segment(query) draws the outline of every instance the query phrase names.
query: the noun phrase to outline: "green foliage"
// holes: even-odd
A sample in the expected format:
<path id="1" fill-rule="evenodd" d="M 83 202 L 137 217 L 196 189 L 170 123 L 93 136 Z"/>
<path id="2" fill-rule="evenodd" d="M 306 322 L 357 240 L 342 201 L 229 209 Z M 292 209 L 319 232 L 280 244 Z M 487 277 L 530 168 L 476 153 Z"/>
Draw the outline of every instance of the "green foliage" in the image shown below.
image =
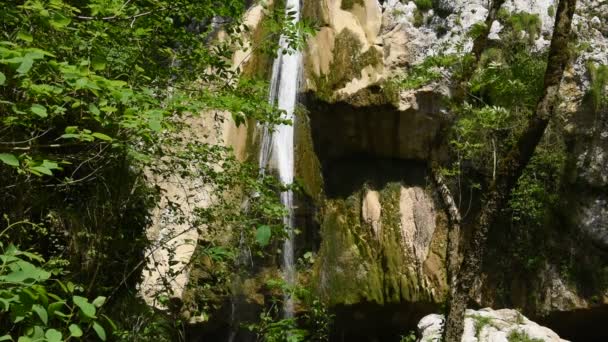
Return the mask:
<path id="1" fill-rule="evenodd" d="M 608 85 L 608 65 L 598 65 L 592 62 L 587 62 L 587 69 L 590 75 L 591 85 L 589 91 L 589 93 L 592 99 L 595 111 L 598 112 L 603 108 L 605 108 L 608 104 L 608 91 L 605 89 Z"/>
<path id="2" fill-rule="evenodd" d="M 468 34 L 471 38 L 475 39 L 483 35 L 487 35 L 488 29 L 487 25 L 483 22 L 478 22 L 474 24 L 473 24 L 470 29 L 468 33 Z"/>
<path id="3" fill-rule="evenodd" d="M 415 8 L 417 9 L 414 11 L 413 23 L 414 27 L 420 27 L 424 25 L 424 14 L 419 8 Z"/>
<path id="4" fill-rule="evenodd" d="M 454 192 L 460 193 L 464 190 L 471 193 L 479 188 L 480 184 L 490 184 L 497 178 L 498 162 L 504 158 L 524 128 L 530 115 L 536 110 L 535 105 L 542 94 L 546 62 L 545 54 L 534 52 L 531 40 L 521 40 L 520 31 L 527 30 L 530 35 L 540 31 L 540 23 L 535 15 L 524 13 L 511 14 L 505 10 L 501 10 L 497 17 L 505 24 L 504 38 L 500 42 L 485 50 L 481 56 L 476 69 L 464 87 L 465 97 L 452 105 L 452 109 L 458 118 L 452 129 L 452 138 L 450 143 L 456 159 L 452 169 L 445 172 L 457 184 L 462 187 Z M 561 138 L 549 128 L 531 163 L 525 171 L 514 191 L 510 202 L 511 220 L 514 225 L 538 229 L 545 221 L 548 213 L 558 205 L 554 194 L 558 192 L 565 165 L 564 147 Z M 529 267 L 538 267 L 540 259 L 534 258 L 532 262 L 522 261 Z M 471 34 L 484 34 L 485 28 L 480 25 L 480 29 L 472 29 Z M 465 214 L 469 212 L 471 204 L 466 204 L 463 209 Z"/>
<path id="5" fill-rule="evenodd" d="M 143 230 L 150 222 L 150 209 L 158 200 L 160 189 L 149 186 L 151 174 L 161 179 L 198 178 L 213 194 L 243 191 L 246 195 L 259 194 L 248 208 L 242 208 L 238 194 L 223 199 L 214 207 L 199 210 L 194 218 L 175 215 L 175 220 L 196 229 L 206 225 L 230 223 L 237 232 L 245 232 L 249 243 L 261 254 L 264 246 L 254 244 L 255 228 L 264 225 L 273 229 L 269 244 L 282 237 L 284 209 L 275 197 L 282 188 L 272 177 L 259 177 L 257 167 L 238 164 L 230 149 L 212 144 L 195 143 L 180 134 L 189 118 L 204 116 L 205 136 L 225 120 L 215 110 L 229 111 L 237 126 L 249 122 L 288 123 L 277 108 L 267 101 L 267 82 L 240 77 L 240 66 L 232 66 L 230 61 L 235 51 L 244 48 L 243 38 L 248 32 L 239 19 L 246 9 L 243 1 L 154 0 L 150 1 L 60 0 L 7 2 L 0 14 L 2 37 L 0 44 L 0 183 L 0 211 L 13 220 L 29 219 L 32 223 L 7 232 L 6 238 L 14 245 L 39 251 L 49 264 L 61 266 L 51 279 L 86 284 L 82 289 L 65 297 L 66 308 L 72 311 L 74 322 L 53 328 L 64 338 L 71 335 L 107 337 L 107 322 L 97 323 L 99 301 L 90 303 L 83 295 L 104 295 L 114 300 L 104 306 L 109 314 L 120 317 L 118 336 L 130 341 L 141 333 L 154 335 L 162 328 L 143 331 L 126 325 L 137 324 L 132 317 L 145 317 L 146 321 L 154 322 L 156 316 L 143 312 L 127 317 L 119 310 L 110 312 L 139 279 L 148 242 Z M 290 53 L 303 46 L 306 36 L 314 31 L 306 22 L 292 23 L 294 13 L 278 6 L 265 12 L 268 37 L 252 50 L 276 54 L 278 37 L 283 36 L 289 47 L 280 53 Z M 234 250 L 207 240 L 205 254 L 216 261 L 230 259 Z M 45 317 L 39 307 L 30 306 L 23 327 L 34 317 Z M 225 39 L 216 39 L 218 17 Z M 46 338 L 55 340 L 60 336 L 52 330 Z M 179 325 L 175 318 L 168 328 Z M 170 210 L 180 211 L 173 202 Z M 48 314 L 49 325 L 55 319 Z"/>
<path id="6" fill-rule="evenodd" d="M 542 339 L 532 338 L 524 331 L 515 329 L 507 337 L 508 341 L 511 342 L 540 342 L 544 341 Z"/>
<path id="7" fill-rule="evenodd" d="M 538 227 L 544 223 L 549 209 L 558 207 L 559 203 L 559 191 L 566 163 L 565 146 L 561 138 L 558 137 L 550 130 L 524 172 L 512 194 L 510 202 L 510 206 L 512 210 L 512 219 L 523 225 L 530 227 L 534 226 Z"/>
<path id="8" fill-rule="evenodd" d="M 433 0 L 414 0 L 414 2 L 418 10 L 425 12 L 431 10 L 433 7 Z"/>
<path id="9" fill-rule="evenodd" d="M 556 13 L 556 10 L 554 5 L 552 5 L 548 7 L 547 13 L 550 17 L 554 17 Z"/>
<path id="10" fill-rule="evenodd" d="M 483 329 L 485 327 L 492 324 L 492 318 L 487 316 L 478 315 L 474 315 L 470 317 L 474 320 L 475 335 L 478 339 L 480 336 L 481 332 Z"/>
<path id="11" fill-rule="evenodd" d="M 511 36 L 509 39 L 517 41 L 517 40 L 521 40 L 521 33 L 524 32 L 528 38 L 527 43 L 532 44 L 540 35 L 542 27 L 542 22 L 538 14 L 533 14 L 521 11 L 522 12 L 509 13 L 506 9 L 501 9 L 498 14 L 498 17 L 502 24 L 504 24 L 507 30 L 507 34 Z"/>
<path id="12" fill-rule="evenodd" d="M 37 254 L 20 250 L 13 244 L 5 245 L 2 240 L 0 247 L 0 308 L 0 335 L 2 340 L 27 341 L 45 340 L 50 342 L 73 338 L 77 339 L 100 340 L 105 341 L 107 337 L 106 329 L 115 325 L 109 318 L 100 312 L 100 308 L 104 305 L 106 298 L 101 296 L 92 301 L 77 294 L 84 289 L 69 282 L 65 284 L 56 278 L 65 271 L 49 262 Z M 11 223 L 0 235 L 0 239 L 4 240 L 4 233 L 9 229 L 18 225 L 27 224 L 26 222 Z"/>
<path id="13" fill-rule="evenodd" d="M 256 334 L 257 341 L 272 342 L 325 341 L 329 341 L 329 335 L 331 324 L 333 320 L 333 315 L 329 313 L 327 307 L 317 298 L 313 294 L 310 290 L 300 285 L 292 286 L 287 285 L 282 279 L 272 279 L 267 282 L 268 287 L 273 293 L 270 300 L 270 306 L 260 314 L 260 318 L 258 322 L 247 325 L 248 329 Z M 281 317 L 280 307 L 285 293 L 289 295 L 292 299 L 298 301 L 300 309 L 302 312 L 300 317 L 288 318 Z"/>
<path id="14" fill-rule="evenodd" d="M 439 80 L 443 77 L 442 70 L 444 70 L 451 67 L 457 63 L 458 59 L 455 55 L 439 55 L 427 58 L 422 63 L 412 66 L 404 77 L 397 80 L 400 89 L 406 90 L 411 89 L 416 89 Z"/>
<path id="15" fill-rule="evenodd" d="M 400 341 L 401 342 L 414 342 L 417 340 L 416 335 L 414 331 L 411 331 L 406 335 L 401 336 Z"/>

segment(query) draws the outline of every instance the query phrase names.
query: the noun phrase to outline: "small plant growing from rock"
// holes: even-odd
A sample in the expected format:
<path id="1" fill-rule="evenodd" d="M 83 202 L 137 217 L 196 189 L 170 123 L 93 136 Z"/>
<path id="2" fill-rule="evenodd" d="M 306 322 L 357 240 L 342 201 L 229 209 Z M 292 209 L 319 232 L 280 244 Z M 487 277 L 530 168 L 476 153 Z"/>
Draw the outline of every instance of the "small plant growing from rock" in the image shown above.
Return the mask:
<path id="1" fill-rule="evenodd" d="M 513 330 L 508 336 L 507 338 L 509 342 L 543 342 L 543 340 L 535 338 L 531 338 L 525 331 L 521 330 Z"/>
<path id="2" fill-rule="evenodd" d="M 474 321 L 475 332 L 475 336 L 479 338 L 481 332 L 485 326 L 492 325 L 492 318 L 490 317 L 478 315 L 474 315 L 470 317 L 473 318 L 475 322 Z"/>
<path id="3" fill-rule="evenodd" d="M 421 11 L 425 12 L 431 10 L 433 7 L 433 1 L 431 0 L 416 0 L 414 1 L 417 8 L 418 9 Z"/>

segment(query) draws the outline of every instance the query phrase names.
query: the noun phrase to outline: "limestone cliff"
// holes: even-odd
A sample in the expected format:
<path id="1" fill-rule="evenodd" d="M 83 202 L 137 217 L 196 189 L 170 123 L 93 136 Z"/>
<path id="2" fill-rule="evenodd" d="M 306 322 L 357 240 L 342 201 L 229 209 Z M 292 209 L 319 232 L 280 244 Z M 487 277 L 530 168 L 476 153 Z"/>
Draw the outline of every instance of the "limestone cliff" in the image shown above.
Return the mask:
<path id="1" fill-rule="evenodd" d="M 353 304 L 358 302 L 425 301 L 441 302 L 445 297 L 445 271 L 441 260 L 445 256 L 446 225 L 441 206 L 434 197 L 435 191 L 430 181 L 421 188 L 407 183 L 408 168 L 395 167 L 399 162 L 418 161 L 427 172 L 431 158 L 443 158 L 446 146 L 442 136 L 453 115 L 442 104 L 442 98 L 450 97 L 449 74 L 439 69 L 442 77 L 416 89 L 394 91 L 389 88 L 391 78 L 405 74 L 428 57 L 469 51 L 473 43 L 467 32 L 487 16 L 487 1 L 432 1 L 432 8 L 419 8 L 414 1 L 378 0 L 343 1 L 305 1 L 305 14 L 319 22 L 321 29 L 310 41 L 306 53 L 304 84 L 314 147 L 321 164 L 327 198 L 322 204 L 320 257 L 316 268 L 321 292 L 327 294 L 334 304 Z M 608 65 L 608 4 L 602 1 L 584 0 L 579 2 L 574 27 L 578 42 L 577 56 L 569 67 L 561 87 L 560 119 L 556 126 L 565 139 L 567 148 L 567 179 L 562 190 L 562 201 L 566 210 L 545 237 L 551 247 L 542 252 L 547 256 L 569 249 L 571 257 L 570 268 L 585 268 L 587 273 L 577 275 L 564 271 L 562 259 L 547 257 L 533 274 L 516 272 L 507 280 L 497 280 L 491 268 L 476 289 L 479 305 L 516 305 L 535 315 L 586 308 L 608 303 L 608 286 L 590 286 L 585 277 L 600 277 L 607 270 L 608 225 L 607 218 L 608 152 L 608 130 L 606 114 L 593 111 L 589 91 L 591 87 L 590 63 Z M 509 0 L 502 7 L 508 13 L 526 12 L 538 16 L 540 24 L 533 38 L 536 51 L 545 51 L 550 41 L 556 2 L 552 0 L 521 1 Z M 411 247 L 422 229 L 429 236 L 422 254 Z M 413 211 L 406 215 L 398 204 L 413 193 L 416 199 Z M 497 21 L 492 24 L 490 40 L 502 40 L 503 26 Z M 378 172 L 398 183 L 378 182 Z M 434 220 L 422 220 L 416 215 L 433 216 Z M 402 175 L 386 176 L 393 171 Z"/>

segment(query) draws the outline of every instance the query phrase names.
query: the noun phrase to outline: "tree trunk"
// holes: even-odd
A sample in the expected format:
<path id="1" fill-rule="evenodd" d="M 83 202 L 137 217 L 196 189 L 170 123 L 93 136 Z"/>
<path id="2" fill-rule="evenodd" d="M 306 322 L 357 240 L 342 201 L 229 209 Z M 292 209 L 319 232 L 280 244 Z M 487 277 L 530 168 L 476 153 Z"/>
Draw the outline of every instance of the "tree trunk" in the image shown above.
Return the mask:
<path id="1" fill-rule="evenodd" d="M 555 25 L 549 53 L 547 69 L 545 74 L 543 95 L 538 102 L 534 116 L 529 121 L 527 127 L 507 156 L 500 161 L 496 177 L 484 197 L 484 206 L 477 216 L 469 244 L 456 281 L 456 289 L 450 301 L 445 329 L 445 342 L 459 342 L 462 337 L 466 308 L 472 286 L 481 270 L 488 234 L 501 210 L 505 207 L 512 190 L 531 158 L 544 133 L 550 119 L 554 114 L 557 101 L 559 87 L 564 70 L 569 59 L 567 51 L 571 28 L 571 23 L 577 0 L 560 0 L 558 5 Z"/>

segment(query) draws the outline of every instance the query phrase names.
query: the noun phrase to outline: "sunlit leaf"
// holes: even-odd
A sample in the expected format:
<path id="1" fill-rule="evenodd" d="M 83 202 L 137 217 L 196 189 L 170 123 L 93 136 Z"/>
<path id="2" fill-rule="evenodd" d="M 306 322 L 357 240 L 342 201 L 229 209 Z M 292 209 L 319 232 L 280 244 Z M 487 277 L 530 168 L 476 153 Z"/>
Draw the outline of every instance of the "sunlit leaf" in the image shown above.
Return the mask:
<path id="1" fill-rule="evenodd" d="M 30 109 L 32 113 L 33 113 L 42 118 L 44 118 L 48 116 L 46 107 L 42 106 L 44 105 L 37 104 L 33 104 Z"/>
<path id="2" fill-rule="evenodd" d="M 93 304 L 89 303 L 87 298 L 79 296 L 73 296 L 73 301 L 75 305 L 79 307 L 81 311 L 86 317 L 91 318 L 96 318 L 95 316 L 96 310 L 95 306 Z"/>
<path id="3" fill-rule="evenodd" d="M 19 166 L 19 161 L 15 155 L 8 153 L 0 153 L 0 161 L 1 161 L 6 164 L 12 166 Z"/>
<path id="4" fill-rule="evenodd" d="M 97 321 L 93 322 L 93 326 L 92 326 L 98 337 L 103 341 L 107 340 L 106 339 L 106 334 L 105 330 Z"/>

